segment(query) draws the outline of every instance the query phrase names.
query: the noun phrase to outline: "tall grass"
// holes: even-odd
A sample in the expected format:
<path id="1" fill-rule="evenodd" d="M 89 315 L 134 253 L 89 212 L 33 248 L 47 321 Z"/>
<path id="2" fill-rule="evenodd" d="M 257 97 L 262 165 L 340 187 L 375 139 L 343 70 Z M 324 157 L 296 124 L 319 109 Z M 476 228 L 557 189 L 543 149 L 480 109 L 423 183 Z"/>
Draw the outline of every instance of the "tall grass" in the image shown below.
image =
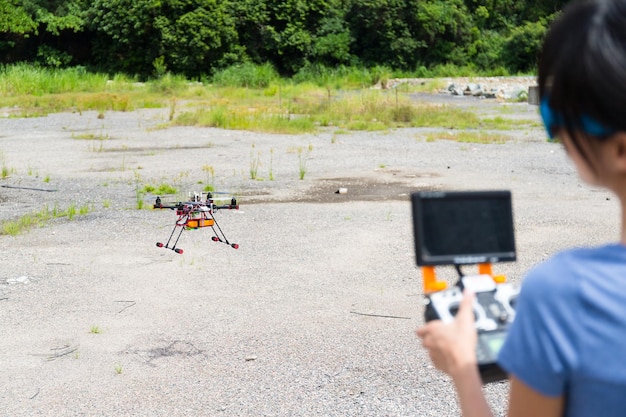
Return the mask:
<path id="1" fill-rule="evenodd" d="M 405 94 L 399 97 L 393 92 L 377 90 L 365 90 L 338 92 L 328 97 L 323 88 L 305 84 L 283 86 L 280 98 L 277 91 L 272 85 L 265 89 L 249 91 L 243 94 L 241 89 L 218 89 L 214 99 L 197 109 L 180 113 L 173 121 L 176 125 L 205 127 L 275 133 L 296 134 L 313 132 L 320 127 L 331 127 L 340 129 L 372 131 L 406 127 L 427 127 L 453 129 L 486 129 L 505 130 L 527 126 L 532 126 L 533 122 L 526 120 L 514 120 L 501 117 L 483 118 L 473 111 L 455 106 L 433 105 L 412 102 Z"/>
<path id="2" fill-rule="evenodd" d="M 33 95 L 40 96 L 47 94 L 54 94 L 84 92 L 99 92 L 107 90 L 107 76 L 103 74 L 91 73 L 82 68 L 60 69 L 52 69 L 23 64 L 18 64 L 0 67 L 0 95 L 5 96 Z"/>
<path id="3" fill-rule="evenodd" d="M 212 82 L 216 85 L 222 87 L 235 87 L 258 88 L 265 88 L 280 78 L 277 72 L 270 64 L 257 65 L 250 63 L 244 63 L 227 68 L 217 72 L 212 78 Z"/>
<path id="4" fill-rule="evenodd" d="M 164 76 L 152 81 L 147 84 L 149 91 L 164 95 L 176 95 L 187 90 L 191 87 L 198 86 L 198 84 L 188 82 L 184 77 L 171 74 L 167 72 Z"/>
<path id="5" fill-rule="evenodd" d="M 358 89 L 370 87 L 378 82 L 383 78 L 388 78 L 392 76 L 392 70 L 384 67 L 376 67 L 372 69 L 368 69 L 360 67 L 347 66 L 329 67 L 318 65 L 307 65 L 294 75 L 292 81 L 297 84 L 307 83 L 328 88 L 339 89 Z"/>
<path id="6" fill-rule="evenodd" d="M 147 83 L 140 83 L 134 78 L 119 74 L 111 77 L 105 74 L 88 72 L 83 68 L 57 69 L 46 68 L 24 64 L 0 66 L 0 106 L 20 108 L 16 115 L 24 117 L 36 116 L 65 111 L 76 111 L 80 112 L 89 110 L 106 111 L 129 111 L 139 108 L 147 108 L 164 107 L 172 102 L 172 96 L 184 98 L 188 97 L 199 98 L 206 94 L 201 84 L 188 82 L 184 78 L 167 74 L 161 78 Z"/>
<path id="7" fill-rule="evenodd" d="M 392 90 L 376 90 L 368 88 L 377 83 L 383 84 L 392 77 L 416 75 L 422 76 L 467 74 L 473 69 L 447 65 L 429 69 L 420 67 L 413 74 L 399 73 L 386 67 L 366 68 L 340 66 L 335 68 L 311 65 L 305 67 L 291 79 L 282 79 L 270 64 L 257 65 L 245 63 L 219 71 L 210 79 L 211 85 L 188 81 L 180 76 L 164 73 L 157 79 L 143 83 L 124 75 L 107 76 L 88 72 L 82 68 L 64 69 L 49 69 L 22 64 L 0 67 L 0 107 L 18 107 L 17 116 L 43 115 L 52 112 L 98 110 L 102 115 L 106 111 L 129 111 L 139 108 L 169 107 L 168 122 L 172 124 L 290 134 L 313 132 L 320 127 L 330 127 L 346 130 L 377 130 L 404 127 L 437 127 L 455 129 L 475 128 L 490 129 L 510 129 L 530 122 L 515 122 L 504 118 L 482 119 L 474 112 L 451 106 L 424 105 L 411 100 L 410 94 L 415 91 L 405 86 Z M 419 88 L 432 88 L 438 84 L 434 80 L 431 86 Z"/>
<path id="8" fill-rule="evenodd" d="M 243 130 L 272 133 L 294 134 L 311 132 L 315 131 L 316 127 L 312 119 L 306 116 L 302 117 L 291 116 L 283 113 L 278 109 L 263 110 L 233 105 L 218 105 L 208 108 L 201 108 L 193 111 L 180 114 L 173 122 L 178 125 L 220 128 L 224 129 Z"/>
<path id="9" fill-rule="evenodd" d="M 407 99 L 398 100 L 394 95 L 379 91 L 366 91 L 344 96 L 331 102 L 329 106 L 321 106 L 316 109 L 308 108 L 301 111 L 314 113 L 314 120 L 325 126 L 333 126 L 353 130 L 374 130 L 405 127 L 440 127 L 454 129 L 459 129 L 480 126 L 480 120 L 477 115 L 469 111 L 456 107 L 419 104 L 413 103 Z"/>

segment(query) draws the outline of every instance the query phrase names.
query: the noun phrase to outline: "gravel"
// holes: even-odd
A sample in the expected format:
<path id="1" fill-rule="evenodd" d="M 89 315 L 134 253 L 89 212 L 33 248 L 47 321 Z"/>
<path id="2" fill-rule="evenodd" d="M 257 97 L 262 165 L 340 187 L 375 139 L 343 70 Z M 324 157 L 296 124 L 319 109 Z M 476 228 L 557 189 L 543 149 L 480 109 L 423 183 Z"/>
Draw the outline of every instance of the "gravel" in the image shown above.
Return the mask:
<path id="1" fill-rule="evenodd" d="M 55 219 L 18 236 L 0 235 L 0 365 L 0 416 L 459 416 L 451 381 L 433 368 L 412 332 L 423 322 L 421 278 L 414 261 L 409 192 L 421 189 L 511 189 L 514 199 L 518 261 L 493 267 L 513 281 L 520 280 L 529 268 L 564 247 L 597 244 L 620 237 L 615 222 L 606 220 L 618 216 L 618 204 L 607 192 L 582 185 L 558 145 L 546 142 L 534 106 L 435 95 L 417 99 L 471 107 L 482 114 L 532 120 L 535 126 L 505 133 L 511 137 L 505 144 L 460 143 L 447 140 L 425 141 L 430 128 L 339 134 L 330 129 L 311 135 L 292 136 L 182 127 L 163 128 L 168 111 L 107 112 L 102 119 L 89 112 L 26 119 L 0 118 L 0 151 L 10 175 L 0 181 L 0 219 L 7 221 L 45 208 L 89 207 L 89 214 Z M 183 192 L 198 190 L 208 184 L 238 196 L 241 210 L 217 212 L 219 224 L 238 250 L 210 241 L 211 231 L 185 231 L 179 241 L 183 255 L 154 246 L 169 236 L 175 220 L 173 212 L 150 210 L 155 195 L 136 193 L 148 183 L 157 186 L 166 182 Z M 507 382 L 484 388 L 497 416 L 505 414 Z M 304 179 L 300 181 L 298 149 L 308 149 Z M 454 281 L 452 268 L 439 268 L 440 278 Z M 249 170 L 257 159 L 259 180 L 251 180 Z"/>

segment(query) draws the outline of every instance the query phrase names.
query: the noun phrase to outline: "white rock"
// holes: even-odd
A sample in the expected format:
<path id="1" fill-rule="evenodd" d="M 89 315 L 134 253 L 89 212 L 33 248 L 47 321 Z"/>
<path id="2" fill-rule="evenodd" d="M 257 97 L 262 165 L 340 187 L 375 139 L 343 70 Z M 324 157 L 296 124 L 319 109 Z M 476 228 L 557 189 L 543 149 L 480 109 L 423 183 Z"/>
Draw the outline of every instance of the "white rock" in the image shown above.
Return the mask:
<path id="1" fill-rule="evenodd" d="M 13 278 L 8 278 L 6 281 L 6 283 L 10 285 L 19 284 L 29 284 L 30 282 L 29 278 L 26 276 L 19 276 L 21 277 Z"/>

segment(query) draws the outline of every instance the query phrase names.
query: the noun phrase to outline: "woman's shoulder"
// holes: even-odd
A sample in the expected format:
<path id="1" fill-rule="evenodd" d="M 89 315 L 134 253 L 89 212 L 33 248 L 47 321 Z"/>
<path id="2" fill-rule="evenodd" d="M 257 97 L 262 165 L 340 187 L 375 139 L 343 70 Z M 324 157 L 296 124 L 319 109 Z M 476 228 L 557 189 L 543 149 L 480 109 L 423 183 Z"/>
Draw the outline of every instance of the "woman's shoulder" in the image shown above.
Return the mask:
<path id="1" fill-rule="evenodd" d="M 553 290 L 561 294 L 570 291 L 576 291 L 589 285 L 599 285 L 603 286 L 614 281 L 622 281 L 626 270 L 626 246 L 619 244 L 612 244 L 596 247 L 571 249 L 560 252 L 531 269 L 524 280 L 522 288 L 527 292 L 532 292 L 538 295 L 544 294 L 548 296 Z"/>
<path id="2" fill-rule="evenodd" d="M 611 262 L 618 261 L 622 262 L 626 257 L 626 246 L 619 244 L 610 244 L 606 245 L 593 247 L 584 247 L 574 248 L 562 251 L 556 254 L 548 260 L 542 263 L 545 265 L 552 266 L 556 265 L 559 266 L 574 265 L 589 262 Z"/>

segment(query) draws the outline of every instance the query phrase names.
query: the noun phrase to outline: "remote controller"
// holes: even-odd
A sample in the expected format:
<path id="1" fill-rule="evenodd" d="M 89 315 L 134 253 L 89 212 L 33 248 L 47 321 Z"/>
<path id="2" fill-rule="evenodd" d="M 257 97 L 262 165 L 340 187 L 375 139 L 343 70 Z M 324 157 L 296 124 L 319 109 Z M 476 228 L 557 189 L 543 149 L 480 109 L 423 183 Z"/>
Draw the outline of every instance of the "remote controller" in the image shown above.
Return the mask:
<path id="1" fill-rule="evenodd" d="M 512 283 L 496 284 L 490 275 L 463 276 L 458 285 L 449 289 L 429 294 L 427 298 L 425 321 L 440 320 L 447 322 L 452 321 L 457 313 L 463 296 L 463 288 L 469 289 L 476 294 L 474 305 L 475 324 L 478 334 L 478 339 L 476 352 L 479 370 L 483 383 L 493 382 L 506 379 L 507 375 L 497 364 L 497 355 L 505 340 L 508 328 L 511 324 L 515 316 L 515 302 L 519 292 L 519 286 Z"/>

